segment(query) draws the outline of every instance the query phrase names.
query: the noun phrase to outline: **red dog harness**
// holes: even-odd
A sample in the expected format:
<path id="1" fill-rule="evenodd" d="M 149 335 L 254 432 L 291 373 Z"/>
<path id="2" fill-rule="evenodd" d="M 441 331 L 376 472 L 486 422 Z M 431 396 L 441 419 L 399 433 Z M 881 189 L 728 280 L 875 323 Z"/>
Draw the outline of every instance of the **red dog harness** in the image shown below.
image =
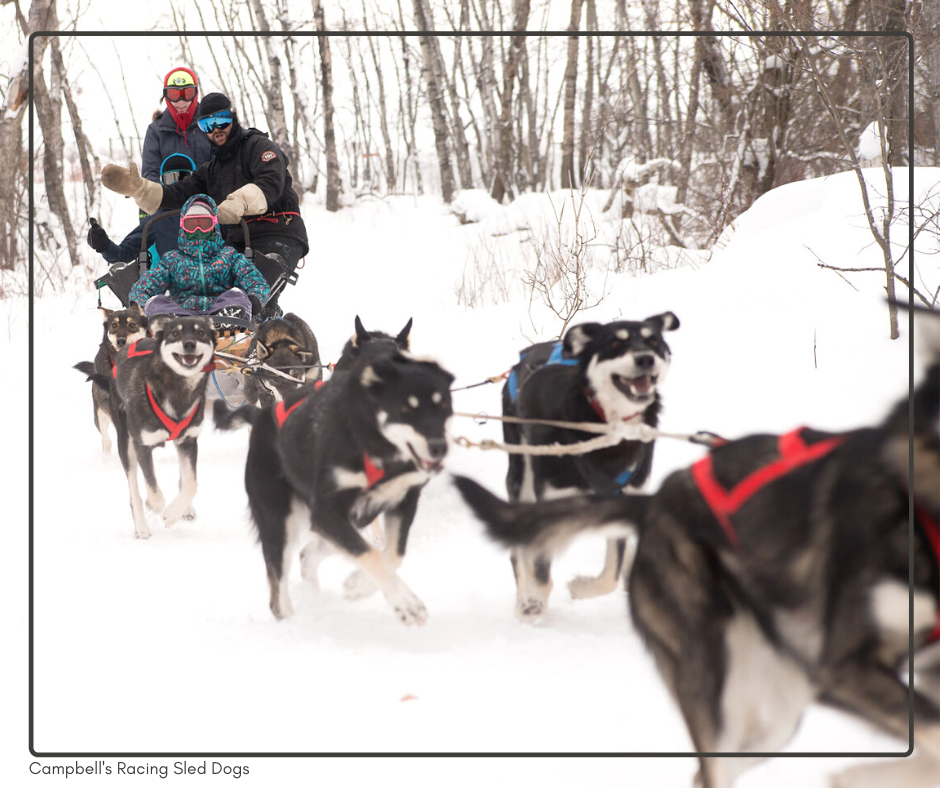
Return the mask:
<path id="1" fill-rule="evenodd" d="M 145 386 L 152 409 L 157 417 L 169 432 L 168 440 L 175 440 L 189 425 L 199 409 L 201 402 L 197 402 L 191 412 L 182 420 L 177 422 L 172 419 L 160 408 L 150 387 L 147 383 Z"/>
<path id="2" fill-rule="evenodd" d="M 934 554 L 934 557 L 937 563 L 938 573 L 940 575 L 940 528 L 937 523 L 931 516 L 925 508 L 915 503 L 915 511 L 918 522 L 927 538 L 929 544 Z M 927 643 L 931 643 L 940 640 L 940 603 L 938 603 L 937 618 L 936 626 L 928 636 Z"/>
<path id="3" fill-rule="evenodd" d="M 842 437 L 831 438 L 808 446 L 801 435 L 806 428 L 801 427 L 778 438 L 779 459 L 753 472 L 730 490 L 726 490 L 715 479 L 711 453 L 691 467 L 693 478 L 701 494 L 735 548 L 739 547 L 739 541 L 730 518 L 747 500 L 768 484 L 797 468 L 820 459 L 844 441 Z"/>

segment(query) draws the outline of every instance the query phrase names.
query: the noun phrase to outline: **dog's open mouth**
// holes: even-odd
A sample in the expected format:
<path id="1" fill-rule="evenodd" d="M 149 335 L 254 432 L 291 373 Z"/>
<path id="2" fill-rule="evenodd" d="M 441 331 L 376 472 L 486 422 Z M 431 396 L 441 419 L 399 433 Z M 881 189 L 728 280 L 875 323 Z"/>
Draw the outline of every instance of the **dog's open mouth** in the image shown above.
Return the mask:
<path id="1" fill-rule="evenodd" d="M 644 399 L 648 398 L 654 394 L 657 381 L 657 376 L 651 375 L 644 375 L 633 378 L 629 378 L 619 375 L 613 375 L 613 382 L 616 388 L 632 399 Z"/>
<path id="2" fill-rule="evenodd" d="M 441 471 L 443 467 L 443 457 L 436 460 L 430 460 L 422 458 L 415 450 L 409 442 L 408 447 L 415 465 L 420 469 L 432 474 L 435 474 Z"/>
<path id="3" fill-rule="evenodd" d="M 203 358 L 202 354 L 180 354 L 174 353 L 173 356 L 176 361 L 183 367 L 189 369 L 196 367 L 201 362 Z"/>

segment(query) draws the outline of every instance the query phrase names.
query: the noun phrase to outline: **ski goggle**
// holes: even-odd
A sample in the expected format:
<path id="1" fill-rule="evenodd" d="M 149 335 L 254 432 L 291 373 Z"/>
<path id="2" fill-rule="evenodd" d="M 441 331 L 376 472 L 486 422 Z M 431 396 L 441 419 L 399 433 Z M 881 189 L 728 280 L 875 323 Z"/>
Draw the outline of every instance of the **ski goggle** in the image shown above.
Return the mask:
<path id="1" fill-rule="evenodd" d="M 232 113 L 226 110 L 218 112 L 208 116 L 198 119 L 197 123 L 200 129 L 209 134 L 216 129 L 224 129 L 229 127 L 233 121 Z"/>
<path id="2" fill-rule="evenodd" d="M 201 232 L 206 233 L 212 230 L 218 224 L 218 220 L 217 216 L 200 214 L 201 215 L 185 216 L 181 219 L 181 227 L 185 232 L 190 233 Z"/>
<path id="3" fill-rule="evenodd" d="M 191 172 L 187 170 L 174 170 L 172 171 L 167 171 L 162 174 L 161 179 L 164 185 L 170 185 L 179 181 L 185 178 L 191 174 Z"/>
<path id="4" fill-rule="evenodd" d="M 170 87 L 164 88 L 164 96 L 168 102 L 173 102 L 181 100 L 191 101 L 196 97 L 198 89 L 196 86 L 187 86 L 182 88 Z"/>

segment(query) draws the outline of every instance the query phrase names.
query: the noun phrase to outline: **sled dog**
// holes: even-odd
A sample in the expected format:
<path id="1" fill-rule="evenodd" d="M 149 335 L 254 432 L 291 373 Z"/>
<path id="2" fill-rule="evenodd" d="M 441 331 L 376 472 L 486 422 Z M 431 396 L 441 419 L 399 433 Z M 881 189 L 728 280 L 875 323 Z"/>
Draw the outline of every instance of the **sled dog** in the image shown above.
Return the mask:
<path id="1" fill-rule="evenodd" d="M 914 756 L 854 767 L 838 775 L 832 784 L 845 788 L 891 785 L 907 788 L 936 785 L 940 769 L 940 717 L 937 651 L 940 646 L 940 535 L 937 524 L 940 513 L 940 341 L 924 380 L 876 426 L 837 434 L 802 428 L 786 435 L 753 435 L 722 444 L 688 469 L 673 472 L 654 495 L 578 498 L 516 506 L 506 504 L 467 478 L 456 480 L 462 493 L 494 538 L 510 546 L 552 552 L 581 532 L 639 536 L 628 583 L 630 612 L 684 718 L 699 753 L 755 753 L 753 758 L 699 758 L 703 788 L 728 788 L 744 770 L 787 743 L 810 702 L 831 704 L 908 741 L 910 712 L 914 715 Z M 911 644 L 916 668 L 911 710 L 908 686 L 898 675 L 908 664 Z M 920 689 L 920 677 L 933 683 Z"/>
<path id="2" fill-rule="evenodd" d="M 522 351 L 502 390 L 503 415 L 552 421 L 645 424 L 656 428 L 661 407 L 659 388 L 669 368 L 671 355 L 662 333 L 680 327 L 675 314 L 667 312 L 639 321 L 619 321 L 607 324 L 587 323 L 570 328 L 561 342 L 538 343 Z M 511 502 L 530 502 L 583 494 L 617 495 L 641 490 L 650 476 L 654 447 L 653 442 L 623 441 L 617 445 L 580 455 L 555 456 L 509 455 L 507 490 Z M 517 587 L 515 613 L 522 620 L 535 620 L 543 614 L 552 586 L 551 553 L 515 545 L 510 556 Z M 586 598 L 613 592 L 629 560 L 625 539 L 609 540 L 603 570 L 597 578 L 577 577 L 568 584 L 573 598 Z M 505 443 L 535 445 L 570 444 L 596 437 L 588 433 L 537 424 L 502 423 Z"/>
<path id="3" fill-rule="evenodd" d="M 147 337 L 147 317 L 137 309 L 108 310 L 102 307 L 101 311 L 104 316 L 104 332 L 98 351 L 93 362 L 80 362 L 73 367 L 88 375 L 96 373 L 109 379 L 115 364 L 115 356 L 124 346 Z M 100 434 L 104 454 L 110 454 L 112 446 L 109 431 L 111 420 L 110 383 L 92 382 L 92 392 L 94 423 Z"/>
<path id="4" fill-rule="evenodd" d="M 344 345 L 340 358 L 334 366 L 334 370 L 342 371 L 346 366 L 351 365 L 363 348 L 370 343 L 382 343 L 394 346 L 401 350 L 408 351 L 410 347 L 410 334 L 413 321 L 410 317 L 403 329 L 394 337 L 383 331 L 368 331 L 364 328 L 358 315 L 354 320 L 355 333 Z"/>
<path id="5" fill-rule="evenodd" d="M 138 484 L 137 467 L 142 470 L 147 490 L 146 506 L 161 516 L 167 528 L 182 518 L 195 518 L 192 502 L 196 492 L 197 439 L 203 425 L 208 374 L 213 368 L 215 335 L 210 317 L 159 316 L 151 319 L 149 328 L 154 338 L 139 340 L 124 347 L 117 356 L 113 374 L 89 376 L 92 381 L 104 386 L 110 380 L 111 410 L 117 433 L 119 454 L 127 477 L 136 538 L 149 538 L 151 533 L 146 520 Z M 152 459 L 153 448 L 164 445 L 168 440 L 173 441 L 177 451 L 180 471 L 178 495 L 167 505 L 157 482 Z"/>
<path id="6" fill-rule="evenodd" d="M 292 377 L 294 381 L 260 370 L 246 368 L 245 394 L 247 402 L 265 407 L 283 399 L 286 393 L 294 390 L 303 383 L 315 382 L 323 378 L 317 341 L 308 324 L 294 313 L 288 313 L 282 317 L 267 320 L 261 323 L 254 335 L 249 350 L 249 358 L 254 353 L 259 361 Z"/>
<path id="7" fill-rule="evenodd" d="M 324 383 L 305 386 L 266 410 L 247 406 L 231 412 L 220 402 L 213 410 L 217 427 L 226 430 L 246 421 L 252 425 L 245 475 L 250 511 L 261 543 L 270 589 L 270 609 L 279 620 L 293 613 L 287 581 L 293 555 L 305 539 L 309 540 L 300 556 L 303 577 L 316 585 L 318 564 L 334 550 L 350 558 L 358 568 L 346 582 L 346 596 L 356 599 L 380 589 L 397 617 L 406 624 L 423 624 L 428 614 L 422 602 L 398 575 L 422 487 L 440 470 L 447 451 L 446 431 L 452 412 L 449 389 L 454 377 L 434 362 L 419 359 L 398 349 L 393 343 L 371 342 L 361 345 L 355 358 Z M 386 541 L 381 551 L 366 542 L 358 531 L 384 512 Z"/>

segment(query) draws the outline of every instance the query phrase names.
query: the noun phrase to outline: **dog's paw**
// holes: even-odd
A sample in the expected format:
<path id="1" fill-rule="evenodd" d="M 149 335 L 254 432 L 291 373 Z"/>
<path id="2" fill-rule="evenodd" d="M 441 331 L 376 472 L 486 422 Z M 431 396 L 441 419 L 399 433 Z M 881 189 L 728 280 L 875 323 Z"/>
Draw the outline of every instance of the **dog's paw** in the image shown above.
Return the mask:
<path id="1" fill-rule="evenodd" d="M 428 618 L 428 613 L 422 601 L 406 586 L 402 585 L 396 592 L 387 595 L 387 599 L 391 606 L 396 617 L 407 626 L 422 626 Z"/>
<path id="2" fill-rule="evenodd" d="M 608 579 L 603 575 L 599 577 L 577 576 L 568 583 L 568 587 L 571 598 L 576 599 L 587 599 L 612 593 L 617 587 L 617 578 Z"/>
<path id="3" fill-rule="evenodd" d="M 195 512 L 191 504 L 188 500 L 181 500 L 177 498 L 167 506 L 162 515 L 162 519 L 166 527 L 170 527 L 181 519 L 193 519 L 195 516 Z"/>
<path id="4" fill-rule="evenodd" d="M 354 601 L 368 597 L 377 590 L 377 586 L 373 580 L 364 572 L 359 569 L 355 569 L 346 579 L 343 586 L 344 590 L 344 597 L 348 600 Z"/>
<path id="5" fill-rule="evenodd" d="M 135 526 L 135 538 L 140 539 L 149 539 L 152 535 L 150 530 L 145 524 L 140 526 Z"/>
<path id="6" fill-rule="evenodd" d="M 516 615 L 519 620 L 529 623 L 533 623 L 539 621 L 544 614 L 545 610 L 545 601 L 532 597 L 528 597 L 523 599 L 518 600 L 516 606 Z"/>

